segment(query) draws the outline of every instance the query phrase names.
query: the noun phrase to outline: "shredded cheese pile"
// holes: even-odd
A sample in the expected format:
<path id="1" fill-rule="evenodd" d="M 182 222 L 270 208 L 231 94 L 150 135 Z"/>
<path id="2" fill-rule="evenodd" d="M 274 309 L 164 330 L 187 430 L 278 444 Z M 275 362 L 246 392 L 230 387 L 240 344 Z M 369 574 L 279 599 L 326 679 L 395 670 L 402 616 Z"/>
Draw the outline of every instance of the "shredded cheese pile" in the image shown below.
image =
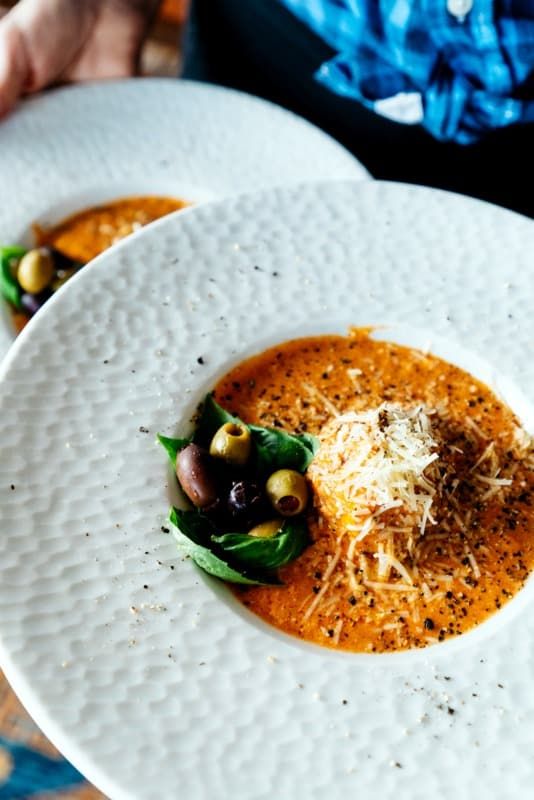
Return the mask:
<path id="1" fill-rule="evenodd" d="M 489 439 L 468 415 L 459 428 L 449 419 L 446 408 L 407 407 L 387 402 L 374 409 L 331 414 L 319 432 L 320 448 L 306 474 L 314 489 L 314 502 L 320 522 L 334 536 L 335 546 L 316 590 L 303 611 L 304 622 L 316 613 L 328 621 L 324 631 L 335 646 L 343 630 L 335 611 L 347 588 L 359 618 L 380 626 L 381 631 L 391 631 L 397 635 L 397 644 L 401 648 L 403 624 L 425 628 L 416 600 L 423 597 L 427 609 L 444 597 L 455 581 L 467 593 L 483 573 L 476 557 L 488 554 L 487 545 L 477 540 L 477 528 L 472 526 L 473 505 L 503 499 L 502 493 L 510 489 L 519 460 L 512 460 L 504 468 L 497 451 L 497 443 Z M 509 449 L 524 460 L 532 450 L 532 440 L 519 429 Z M 421 635 L 429 643 L 439 639 L 426 628 Z M 375 610 L 373 597 L 381 597 L 383 603 Z"/>
<path id="2" fill-rule="evenodd" d="M 384 403 L 377 408 L 363 412 L 351 411 L 333 418 L 323 429 L 320 435 L 321 447 L 308 472 L 324 510 L 340 529 L 361 541 L 371 533 L 386 528 L 384 514 L 397 509 L 395 516 L 402 528 L 416 526 L 423 535 L 428 522 L 434 523 L 431 508 L 436 489 L 429 468 L 439 457 L 437 444 L 433 437 L 430 413 L 421 406 L 406 409 L 398 405 Z"/>

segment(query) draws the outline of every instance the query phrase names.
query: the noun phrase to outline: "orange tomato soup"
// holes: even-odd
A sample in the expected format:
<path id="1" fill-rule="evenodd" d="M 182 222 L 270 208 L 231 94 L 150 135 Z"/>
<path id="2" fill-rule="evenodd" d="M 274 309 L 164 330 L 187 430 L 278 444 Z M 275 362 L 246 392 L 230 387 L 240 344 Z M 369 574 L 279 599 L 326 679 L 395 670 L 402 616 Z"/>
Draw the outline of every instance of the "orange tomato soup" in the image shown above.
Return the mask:
<path id="1" fill-rule="evenodd" d="M 280 571 L 284 587 L 234 588 L 237 597 L 254 613 L 288 634 L 326 646 L 352 651 L 377 652 L 423 647 L 462 634 L 487 619 L 520 590 L 534 566 L 534 453 L 531 443 L 511 411 L 486 386 L 466 372 L 434 356 L 388 342 L 376 341 L 363 329 L 346 336 L 322 336 L 291 341 L 275 347 L 240 364 L 219 382 L 214 393 L 218 403 L 247 422 L 317 435 L 336 414 L 377 408 L 385 401 L 408 407 L 417 405 L 440 410 L 433 416 L 441 441 L 437 475 L 445 475 L 442 493 L 433 506 L 433 522 L 410 539 L 409 582 L 393 568 L 387 581 L 376 580 L 376 544 L 364 539 L 350 550 L 352 540 L 328 514 L 328 498 L 320 496 L 310 480 L 314 505 L 307 516 L 312 543 L 302 555 Z M 497 477 L 487 477 L 491 466 Z"/>
<path id="2" fill-rule="evenodd" d="M 188 205 L 185 201 L 169 197 L 151 196 L 140 196 L 121 199 L 84 210 L 69 217 L 56 226 L 46 230 L 34 225 L 35 236 L 38 246 L 51 246 L 73 259 L 82 263 L 87 263 L 117 242 L 145 225 L 173 212 L 182 209 Z"/>
<path id="3" fill-rule="evenodd" d="M 176 198 L 160 196 L 133 196 L 86 209 L 67 218 L 56 226 L 45 229 L 36 224 L 32 226 L 36 247 L 47 246 L 54 248 L 76 262 L 86 264 L 117 242 L 145 225 L 173 212 L 187 207 L 188 203 Z M 13 324 L 17 334 L 22 330 L 29 320 L 28 314 L 12 307 Z"/>

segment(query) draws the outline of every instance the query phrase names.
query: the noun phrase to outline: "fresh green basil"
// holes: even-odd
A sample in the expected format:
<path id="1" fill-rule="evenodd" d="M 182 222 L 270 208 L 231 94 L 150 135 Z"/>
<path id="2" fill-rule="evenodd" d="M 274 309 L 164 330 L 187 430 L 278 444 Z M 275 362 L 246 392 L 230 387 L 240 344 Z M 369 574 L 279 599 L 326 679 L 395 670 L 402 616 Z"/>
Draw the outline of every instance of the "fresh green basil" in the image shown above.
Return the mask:
<path id="1" fill-rule="evenodd" d="M 282 430 L 249 425 L 255 447 L 256 457 L 256 467 L 259 473 L 264 474 L 271 473 L 279 469 L 291 469 L 304 473 L 312 461 L 319 448 L 319 442 L 316 437 L 306 434 L 298 435 L 290 434 Z"/>
<path id="2" fill-rule="evenodd" d="M 268 474 L 282 468 L 291 469 L 304 473 L 311 463 L 319 448 L 319 442 L 317 438 L 308 434 L 297 435 L 288 433 L 283 430 L 254 425 L 248 425 L 255 448 L 256 463 L 255 467 L 260 474 Z M 222 425 L 231 422 L 241 425 L 245 424 L 237 417 L 232 415 L 223 409 L 215 400 L 212 394 L 207 394 L 194 436 L 194 441 L 207 447 L 213 436 Z"/>
<path id="3" fill-rule="evenodd" d="M 16 308 L 21 310 L 21 289 L 16 279 L 13 274 L 12 267 L 13 260 L 19 260 L 27 252 L 25 248 L 18 246 L 10 246 L 8 247 L 0 247 L 0 292 L 6 300 Z"/>
<path id="4" fill-rule="evenodd" d="M 239 424 L 243 424 L 239 418 L 232 415 L 226 411 L 215 401 L 212 393 L 209 393 L 205 398 L 202 409 L 193 438 L 195 443 L 208 447 L 214 435 L 221 426 L 229 422 Z"/>
<path id="5" fill-rule="evenodd" d="M 275 569 L 285 565 L 298 557 L 309 543 L 307 527 L 302 519 L 296 520 L 286 520 L 282 528 L 275 536 L 268 538 L 261 538 L 239 533 L 229 533 L 219 536 L 212 536 L 212 541 L 216 542 L 222 549 L 226 553 L 248 567 L 260 569 Z"/>
<path id="6" fill-rule="evenodd" d="M 201 569 L 217 578 L 233 583 L 248 585 L 279 585 L 279 580 L 276 576 L 246 568 L 242 564 L 233 566 L 225 555 L 224 551 L 220 550 L 214 540 L 214 531 L 211 521 L 203 515 L 195 511 L 184 511 L 173 507 L 170 513 L 169 518 L 173 534 L 181 550 L 193 560 Z"/>
<path id="7" fill-rule="evenodd" d="M 190 438 L 172 438 L 166 437 L 160 434 L 157 434 L 157 438 L 159 442 L 165 449 L 174 468 L 176 465 L 176 460 L 178 452 L 179 452 L 191 443 L 192 439 Z"/>

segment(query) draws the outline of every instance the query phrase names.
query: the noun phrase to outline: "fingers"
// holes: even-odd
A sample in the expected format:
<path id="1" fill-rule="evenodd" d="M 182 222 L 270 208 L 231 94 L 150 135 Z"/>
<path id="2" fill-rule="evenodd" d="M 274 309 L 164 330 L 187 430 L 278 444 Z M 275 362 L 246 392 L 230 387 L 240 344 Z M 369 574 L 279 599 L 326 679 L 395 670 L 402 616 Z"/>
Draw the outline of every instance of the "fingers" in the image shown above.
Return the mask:
<path id="1" fill-rule="evenodd" d="M 98 15 L 102 0 L 21 0 L 10 13 L 7 20 L 18 29 L 27 57 L 28 68 L 24 91 L 30 92 L 36 91 L 57 80 L 60 76 L 76 58 L 90 35 Z"/>
<path id="2" fill-rule="evenodd" d="M 127 77 L 136 74 L 139 54 L 151 19 L 158 7 L 160 0 L 107 0 L 100 4 L 97 19 L 83 50 L 77 59 L 72 62 L 62 77 L 70 81 L 81 81 L 90 79 Z"/>
<path id="3" fill-rule="evenodd" d="M 0 21 L 0 118 L 8 113 L 14 106 L 26 87 L 30 73 L 30 65 L 24 41 L 17 26 L 13 23 L 9 14 Z"/>
<path id="4" fill-rule="evenodd" d="M 38 90 L 56 79 L 80 50 L 95 18 L 100 0 L 21 0 L 10 12 L 0 20 L 0 117 L 9 112 L 24 93 Z"/>
<path id="5" fill-rule="evenodd" d="M 159 4 L 159 0 L 19 0 L 18 4 L 0 21 L 0 117 L 9 112 L 23 94 L 36 91 L 56 81 L 71 81 L 128 76 L 135 73 L 139 51 L 150 19 Z"/>

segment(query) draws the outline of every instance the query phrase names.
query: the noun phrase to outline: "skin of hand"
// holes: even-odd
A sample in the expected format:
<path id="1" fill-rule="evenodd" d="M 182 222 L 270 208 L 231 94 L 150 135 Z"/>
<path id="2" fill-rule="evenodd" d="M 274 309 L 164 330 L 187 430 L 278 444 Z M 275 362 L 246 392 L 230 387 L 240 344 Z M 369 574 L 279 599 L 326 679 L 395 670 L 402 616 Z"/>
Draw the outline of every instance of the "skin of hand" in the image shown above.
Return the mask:
<path id="1" fill-rule="evenodd" d="M 127 77 L 136 73 L 141 45 L 160 0 L 20 0 L 0 21 L 0 117 L 9 112 L 23 95 L 38 91 L 49 84 L 97 79 Z"/>

